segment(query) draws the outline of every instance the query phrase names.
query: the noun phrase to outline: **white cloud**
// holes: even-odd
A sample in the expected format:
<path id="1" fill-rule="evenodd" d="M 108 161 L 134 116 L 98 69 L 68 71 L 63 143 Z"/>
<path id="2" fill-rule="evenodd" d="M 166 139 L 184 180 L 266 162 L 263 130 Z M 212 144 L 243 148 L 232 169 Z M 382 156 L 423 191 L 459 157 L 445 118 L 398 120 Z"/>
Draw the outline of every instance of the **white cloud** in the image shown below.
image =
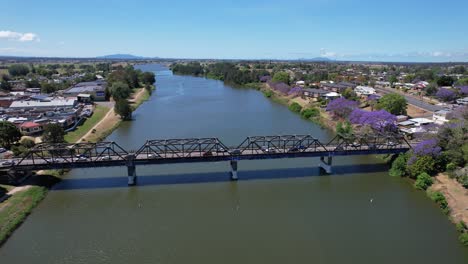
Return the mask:
<path id="1" fill-rule="evenodd" d="M 34 33 L 23 33 L 6 30 L 7 31 L 0 31 L 0 40 L 3 39 L 18 41 L 22 42 L 26 42 L 35 41 L 39 42 L 40 40 L 38 35 Z"/>
<path id="2" fill-rule="evenodd" d="M 328 57 L 326 58 L 332 57 L 336 57 L 337 55 L 337 53 L 335 52 L 330 52 L 325 50 L 327 49 L 321 48 L 320 51 L 320 57 Z"/>

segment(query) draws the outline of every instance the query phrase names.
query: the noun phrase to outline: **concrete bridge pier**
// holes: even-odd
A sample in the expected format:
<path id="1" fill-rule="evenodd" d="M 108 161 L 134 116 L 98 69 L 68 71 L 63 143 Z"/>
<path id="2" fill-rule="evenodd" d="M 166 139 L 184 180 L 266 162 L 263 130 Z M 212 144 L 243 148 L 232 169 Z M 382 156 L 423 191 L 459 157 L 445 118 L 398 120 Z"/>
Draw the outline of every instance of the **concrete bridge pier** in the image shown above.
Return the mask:
<path id="1" fill-rule="evenodd" d="M 128 174 L 128 186 L 132 186 L 136 185 L 137 181 L 136 168 L 134 161 L 135 157 L 134 155 L 129 155 L 125 158 L 127 158 L 127 165 L 126 163 Z"/>
<path id="2" fill-rule="evenodd" d="M 327 174 L 331 174 L 332 172 L 332 156 L 325 157 L 321 156 L 323 157 L 320 157 L 320 161 L 319 165 L 322 170 Z"/>
<path id="3" fill-rule="evenodd" d="M 238 165 L 238 161 L 236 160 L 232 160 L 230 161 L 231 169 L 231 180 L 237 180 L 238 178 L 237 171 Z"/>

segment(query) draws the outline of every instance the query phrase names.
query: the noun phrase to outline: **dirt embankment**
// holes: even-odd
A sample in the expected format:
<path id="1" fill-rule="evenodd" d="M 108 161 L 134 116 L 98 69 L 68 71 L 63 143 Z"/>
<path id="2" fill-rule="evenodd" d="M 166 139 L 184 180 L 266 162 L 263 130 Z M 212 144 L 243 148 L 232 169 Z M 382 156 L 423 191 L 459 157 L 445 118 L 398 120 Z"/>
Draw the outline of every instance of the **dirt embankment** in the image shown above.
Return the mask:
<path id="1" fill-rule="evenodd" d="M 457 223 L 462 220 L 466 224 L 468 224 L 468 190 L 463 187 L 460 183 L 444 174 L 438 174 L 435 178 L 434 184 L 430 188 L 434 191 L 438 191 L 444 194 L 451 210 L 450 215 L 453 221 Z"/>

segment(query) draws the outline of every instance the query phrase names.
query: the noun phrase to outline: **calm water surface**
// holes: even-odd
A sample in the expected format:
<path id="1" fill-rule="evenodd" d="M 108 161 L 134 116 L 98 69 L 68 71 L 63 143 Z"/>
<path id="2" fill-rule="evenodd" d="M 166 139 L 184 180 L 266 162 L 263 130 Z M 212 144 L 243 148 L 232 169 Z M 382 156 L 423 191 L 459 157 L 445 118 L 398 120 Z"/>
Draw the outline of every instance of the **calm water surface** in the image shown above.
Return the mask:
<path id="1" fill-rule="evenodd" d="M 333 176 L 321 176 L 317 167 L 318 160 L 310 158 L 285 160 L 243 161 L 239 163 L 239 182 L 229 182 L 228 162 L 137 167 L 139 186 L 130 188 L 126 187 L 126 168 L 87 169 L 73 170 L 67 178 L 55 187 L 0 250 L 0 263 L 272 263 L 435 263 L 468 263 L 468 251 L 459 244 L 454 227 L 433 203 L 403 180 L 389 177 L 385 164 L 371 156 L 334 158 L 335 172 Z M 129 149 L 137 149 L 147 139 L 187 137 L 218 137 L 227 145 L 239 144 L 246 136 L 309 133 L 320 139 L 330 139 L 330 133 L 290 112 L 287 108 L 265 99 L 262 94 L 254 90 L 226 87 L 222 82 L 186 76 L 175 76 L 161 65 L 141 65 L 140 69 L 157 72 L 157 92 L 134 113 L 135 120 L 125 123 L 108 138 Z"/>

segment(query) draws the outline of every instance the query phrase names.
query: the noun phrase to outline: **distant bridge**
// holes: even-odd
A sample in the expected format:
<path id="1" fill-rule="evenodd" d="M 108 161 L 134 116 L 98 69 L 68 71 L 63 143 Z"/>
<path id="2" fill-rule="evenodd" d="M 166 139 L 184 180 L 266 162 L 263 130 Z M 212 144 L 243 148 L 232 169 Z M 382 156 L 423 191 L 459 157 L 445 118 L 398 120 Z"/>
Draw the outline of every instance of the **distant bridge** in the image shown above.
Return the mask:
<path id="1" fill-rule="evenodd" d="M 23 158 L 13 160 L 14 163 L 1 165 L 0 169 L 5 169 L 21 171 L 51 169 L 61 169 L 99 167 L 126 166 L 128 170 L 128 185 L 136 185 L 136 165 L 202 162 L 231 161 L 231 180 L 237 180 L 237 164 L 239 160 L 273 159 L 307 157 L 320 157 L 320 167 L 327 173 L 331 173 L 332 157 L 336 156 L 382 154 L 395 154 L 407 152 L 413 145 L 400 134 L 373 134 L 371 135 L 338 135 L 327 143 L 323 143 L 310 135 L 295 135 L 261 136 L 247 137 L 240 145 L 233 147 L 228 147 L 217 138 L 197 138 L 149 140 L 136 151 L 128 151 L 114 142 L 84 143 L 61 143 L 57 144 L 45 143 L 36 144 Z"/>

